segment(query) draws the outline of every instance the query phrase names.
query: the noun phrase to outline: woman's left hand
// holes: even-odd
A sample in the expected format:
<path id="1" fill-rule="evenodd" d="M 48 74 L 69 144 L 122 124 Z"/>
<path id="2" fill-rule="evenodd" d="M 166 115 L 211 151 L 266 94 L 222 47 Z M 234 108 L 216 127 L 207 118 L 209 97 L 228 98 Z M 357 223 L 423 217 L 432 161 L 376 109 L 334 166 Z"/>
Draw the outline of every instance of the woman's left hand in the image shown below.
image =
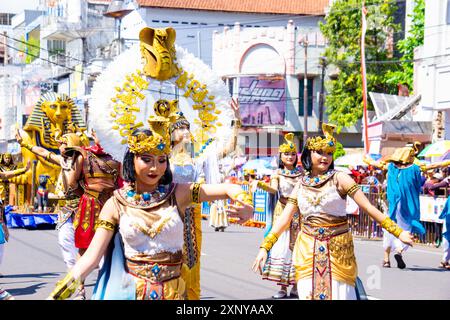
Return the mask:
<path id="1" fill-rule="evenodd" d="M 407 231 L 403 231 L 399 236 L 399 238 L 398 239 L 404 243 L 410 245 L 412 248 L 414 241 L 413 243 L 414 237 L 411 233 Z"/>
<path id="2" fill-rule="evenodd" d="M 230 105 L 234 113 L 234 115 L 235 119 L 239 120 L 241 119 L 240 114 L 240 106 L 237 98 L 232 98 L 231 103 Z"/>
<path id="3" fill-rule="evenodd" d="M 253 218 L 254 207 L 251 205 L 239 200 L 240 199 L 236 199 L 234 204 L 232 204 L 228 205 L 226 211 L 230 217 L 238 218 L 240 219 L 238 223 L 241 224 Z"/>

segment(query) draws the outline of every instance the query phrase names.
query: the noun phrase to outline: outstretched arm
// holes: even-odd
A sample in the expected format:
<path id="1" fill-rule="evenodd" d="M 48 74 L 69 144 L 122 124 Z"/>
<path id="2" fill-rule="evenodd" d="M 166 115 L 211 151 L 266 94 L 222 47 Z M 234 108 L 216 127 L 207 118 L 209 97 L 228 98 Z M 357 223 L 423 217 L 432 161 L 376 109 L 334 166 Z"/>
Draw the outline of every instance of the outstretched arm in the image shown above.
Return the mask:
<path id="1" fill-rule="evenodd" d="M 299 212 L 298 202 L 297 204 L 298 184 L 294 189 L 290 196 L 286 205 L 280 217 L 273 225 L 271 231 L 264 240 L 256 257 L 252 266 L 252 270 L 255 272 L 260 272 L 262 275 L 262 268 L 266 262 L 268 253 L 283 232 L 289 228 L 290 224 L 295 213 Z"/>
<path id="2" fill-rule="evenodd" d="M 176 192 L 176 196 L 179 209 L 184 212 L 187 207 L 192 203 L 210 202 L 212 201 L 219 200 L 230 199 L 236 202 L 235 204 L 229 204 L 227 211 L 231 217 L 235 217 L 240 218 L 239 223 L 244 223 L 253 217 L 253 212 L 254 210 L 252 197 L 248 192 L 243 190 L 239 185 L 233 184 L 206 184 L 194 183 L 192 184 L 178 184 Z"/>
<path id="3" fill-rule="evenodd" d="M 338 183 L 338 188 L 340 192 L 349 196 L 357 203 L 359 207 L 363 210 L 374 220 L 378 223 L 386 230 L 391 233 L 404 243 L 413 246 L 413 236 L 408 232 L 403 230 L 399 227 L 386 215 L 373 206 L 364 194 L 355 183 L 351 177 L 344 173 L 339 173 L 337 177 Z"/>
<path id="4" fill-rule="evenodd" d="M 61 157 L 47 150 L 47 149 L 29 144 L 24 143 L 21 135 L 19 129 L 16 129 L 16 138 L 19 144 L 23 147 L 27 149 L 36 155 L 41 157 L 50 162 L 54 164 L 60 165 L 60 163 Z"/>
<path id="5" fill-rule="evenodd" d="M 387 164 L 385 162 L 379 161 L 374 161 L 373 159 L 366 157 L 366 155 L 363 156 L 363 161 L 369 165 L 375 167 L 376 167 L 382 170 L 387 170 Z"/>
<path id="6" fill-rule="evenodd" d="M 267 192 L 272 194 L 276 194 L 278 191 L 278 177 L 277 175 L 273 175 L 270 180 L 270 184 L 269 185 L 262 181 L 258 180 L 256 180 L 252 181 L 250 189 L 251 192 L 255 192 L 257 188 L 261 189 Z"/>
<path id="7" fill-rule="evenodd" d="M 22 174 L 29 170 L 30 166 L 30 162 L 28 160 L 27 165 L 25 168 L 16 169 L 18 170 L 0 172 L 0 178 L 3 179 L 9 179 L 11 178 Z"/>
<path id="8" fill-rule="evenodd" d="M 421 170 L 425 172 L 432 169 L 440 168 L 450 166 L 450 160 L 448 160 L 446 161 L 433 163 L 428 165 L 424 165 L 420 166 Z"/>
<path id="9" fill-rule="evenodd" d="M 101 259 L 104 255 L 109 244 L 113 237 L 115 229 L 119 221 L 119 215 L 112 198 L 110 198 L 105 204 L 101 211 L 99 218 L 96 225 L 97 230 L 87 250 L 64 279 L 58 282 L 53 292 L 49 295 L 48 299 L 53 300 L 60 300 L 69 298 L 77 288 L 80 283 L 97 267 Z"/>

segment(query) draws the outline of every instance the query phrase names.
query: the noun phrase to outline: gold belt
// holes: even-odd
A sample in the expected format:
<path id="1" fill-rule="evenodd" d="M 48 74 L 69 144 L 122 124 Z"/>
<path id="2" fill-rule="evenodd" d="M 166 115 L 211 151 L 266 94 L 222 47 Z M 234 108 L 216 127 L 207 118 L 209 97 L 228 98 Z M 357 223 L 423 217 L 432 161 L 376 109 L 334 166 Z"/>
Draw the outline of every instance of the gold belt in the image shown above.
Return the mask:
<path id="1" fill-rule="evenodd" d="M 142 262 L 135 262 L 128 260 L 126 262 L 128 268 L 128 272 L 134 276 L 141 278 L 152 283 L 159 283 L 163 282 L 180 277 L 181 273 L 182 262 L 172 263 L 161 263 L 148 261 Z"/>
<path id="2" fill-rule="evenodd" d="M 345 233 L 349 231 L 348 221 L 343 221 L 335 224 L 321 225 L 311 224 L 303 222 L 302 225 L 302 232 L 315 238 L 319 240 L 323 240 L 331 238 Z"/>

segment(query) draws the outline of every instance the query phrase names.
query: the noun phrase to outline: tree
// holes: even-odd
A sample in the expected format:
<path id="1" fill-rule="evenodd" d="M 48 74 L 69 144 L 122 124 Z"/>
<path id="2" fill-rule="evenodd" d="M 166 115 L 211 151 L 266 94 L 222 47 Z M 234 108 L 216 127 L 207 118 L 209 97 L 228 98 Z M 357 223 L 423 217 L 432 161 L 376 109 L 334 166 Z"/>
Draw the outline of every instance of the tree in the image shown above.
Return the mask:
<path id="1" fill-rule="evenodd" d="M 40 39 L 36 38 L 30 36 L 28 41 L 25 41 L 25 39 L 22 35 L 21 40 L 21 42 L 19 46 L 19 49 L 26 55 L 25 62 L 27 64 L 28 64 L 35 60 L 40 54 Z"/>
<path id="2" fill-rule="evenodd" d="M 402 56 L 400 59 L 402 61 L 400 70 L 390 71 L 387 74 L 387 82 L 394 85 L 401 84 L 407 85 L 410 92 L 413 90 L 414 69 L 414 65 L 413 61 L 414 57 L 414 49 L 419 46 L 423 45 L 424 41 L 425 4 L 425 0 L 415 0 L 413 12 L 410 16 L 412 19 L 411 28 L 409 32 L 409 36 L 402 40 L 398 41 L 397 47 Z"/>
<path id="3" fill-rule="evenodd" d="M 325 101 L 326 110 L 329 121 L 337 125 L 339 133 L 342 127 L 354 125 L 362 116 L 363 107 L 362 96 L 362 80 L 361 76 L 360 51 L 362 0 L 335 0 L 325 18 L 325 23 L 320 24 L 321 31 L 329 43 L 324 54 L 330 64 L 337 68 L 337 77 L 327 81 L 328 94 Z M 392 38 L 393 33 L 398 29 L 398 25 L 394 23 L 394 13 L 397 7 L 395 0 L 366 0 L 367 16 L 367 27 L 365 47 L 366 57 L 366 74 L 368 91 L 391 93 L 396 93 L 396 84 L 386 82 L 386 73 L 390 70 L 399 68 L 396 64 L 383 63 L 392 59 L 392 49 L 388 45 Z M 373 108 L 369 103 L 369 110 Z"/>

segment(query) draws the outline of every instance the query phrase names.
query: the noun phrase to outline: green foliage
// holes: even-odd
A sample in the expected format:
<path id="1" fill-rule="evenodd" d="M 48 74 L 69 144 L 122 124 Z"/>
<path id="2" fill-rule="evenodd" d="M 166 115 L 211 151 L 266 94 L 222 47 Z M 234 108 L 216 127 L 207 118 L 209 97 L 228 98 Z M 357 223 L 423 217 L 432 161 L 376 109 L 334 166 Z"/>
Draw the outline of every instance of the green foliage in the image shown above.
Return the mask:
<path id="1" fill-rule="evenodd" d="M 40 39 L 32 37 L 30 37 L 28 41 L 25 41 L 25 39 L 23 35 L 20 40 L 22 41 L 20 44 L 19 49 L 23 52 L 26 57 L 25 59 L 25 63 L 28 64 L 35 60 L 40 54 Z"/>
<path id="2" fill-rule="evenodd" d="M 425 8 L 425 0 L 415 0 L 415 4 L 412 15 L 409 16 L 412 17 L 411 29 L 408 37 L 402 40 L 397 43 L 397 48 L 403 55 L 400 60 L 402 61 L 400 70 L 392 71 L 388 72 L 387 77 L 387 82 L 394 85 L 401 84 L 406 84 L 411 92 L 413 89 L 414 69 L 414 65 L 412 61 L 414 58 L 414 49 L 419 46 L 423 45 L 424 41 L 424 30 Z"/>
<path id="3" fill-rule="evenodd" d="M 324 54 L 327 59 L 327 63 L 338 69 L 337 77 L 327 82 L 328 93 L 325 103 L 329 121 L 336 124 L 340 133 L 342 127 L 354 125 L 362 116 L 363 109 L 361 67 L 360 61 L 361 53 L 360 49 L 362 4 L 362 0 L 335 0 L 332 5 L 329 12 L 325 18 L 325 23 L 321 23 L 320 28 L 328 42 L 328 46 Z M 398 68 L 397 64 L 378 63 L 374 62 L 392 60 L 392 50 L 387 45 L 398 27 L 394 22 L 394 13 L 397 7 L 395 0 L 373 0 L 366 1 L 367 15 L 367 27 L 365 45 L 367 87 L 370 92 L 396 93 L 396 84 L 387 83 L 385 74 L 393 68 Z M 369 109 L 373 109 L 368 98 Z"/>
<path id="4" fill-rule="evenodd" d="M 334 153 L 333 154 L 333 160 L 335 160 L 340 157 L 345 155 L 346 153 L 343 147 L 343 145 L 339 142 L 337 142 L 336 147 L 336 149 Z"/>

